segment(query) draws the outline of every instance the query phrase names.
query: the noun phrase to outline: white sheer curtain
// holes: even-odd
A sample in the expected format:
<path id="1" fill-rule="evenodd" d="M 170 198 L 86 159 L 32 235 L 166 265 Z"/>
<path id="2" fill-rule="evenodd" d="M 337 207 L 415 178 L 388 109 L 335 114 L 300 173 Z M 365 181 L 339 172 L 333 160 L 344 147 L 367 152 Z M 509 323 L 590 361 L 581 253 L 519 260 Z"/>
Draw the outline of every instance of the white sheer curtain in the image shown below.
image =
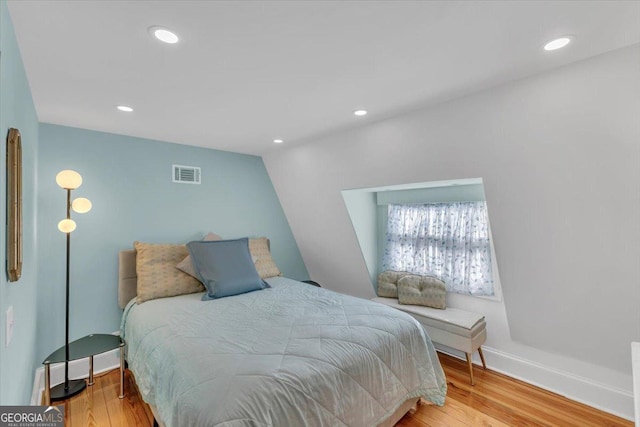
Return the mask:
<path id="1" fill-rule="evenodd" d="M 447 203 L 397 205 L 389 204 L 385 247 L 383 261 L 383 270 L 407 271 L 416 274 L 424 274 L 436 276 L 446 283 L 448 291 L 479 296 L 494 296 L 487 210 L 485 202 L 456 202 Z"/>

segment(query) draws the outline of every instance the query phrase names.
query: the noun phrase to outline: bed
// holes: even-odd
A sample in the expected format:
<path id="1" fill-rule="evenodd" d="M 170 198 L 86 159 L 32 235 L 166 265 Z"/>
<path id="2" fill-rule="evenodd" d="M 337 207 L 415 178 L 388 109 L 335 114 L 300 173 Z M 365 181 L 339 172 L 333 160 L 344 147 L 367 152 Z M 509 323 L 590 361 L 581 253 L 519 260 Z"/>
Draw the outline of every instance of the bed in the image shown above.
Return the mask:
<path id="1" fill-rule="evenodd" d="M 126 357 L 143 399 L 150 405 L 159 424 L 167 427 L 190 426 L 392 426 L 421 398 L 437 405 L 443 405 L 446 392 L 446 381 L 433 346 L 421 325 L 410 316 L 384 305 L 337 293 L 283 277 L 265 279 L 271 288 L 209 301 L 201 301 L 202 292 L 152 300 L 139 304 L 135 303 L 136 284 L 135 251 L 122 251 L 120 255 L 119 284 L 119 302 L 124 308 L 121 333 L 126 342 Z"/>

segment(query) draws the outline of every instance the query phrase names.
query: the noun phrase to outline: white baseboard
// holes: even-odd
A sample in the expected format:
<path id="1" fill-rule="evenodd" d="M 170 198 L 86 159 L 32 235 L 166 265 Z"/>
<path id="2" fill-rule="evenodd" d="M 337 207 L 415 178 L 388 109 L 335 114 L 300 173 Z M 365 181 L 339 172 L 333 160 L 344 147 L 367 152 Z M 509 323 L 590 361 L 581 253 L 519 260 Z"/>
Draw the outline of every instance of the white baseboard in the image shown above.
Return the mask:
<path id="1" fill-rule="evenodd" d="M 488 347 L 482 346 L 488 368 L 533 385 L 563 396 L 570 399 L 631 421 L 634 419 L 634 408 L 633 393 L 561 370 L 546 366 L 533 361 Z M 435 347 L 440 351 L 465 361 L 464 353 L 439 344 L 434 343 Z M 473 356 L 474 363 L 481 364 L 477 351 Z"/>
<path id="2" fill-rule="evenodd" d="M 120 363 L 119 348 L 94 356 L 94 376 L 120 367 Z M 69 379 L 77 379 L 88 378 L 89 374 L 89 359 L 85 358 L 69 362 Z M 30 405 L 40 405 L 42 394 L 44 390 L 44 367 L 38 367 L 35 371 L 32 395 Z M 64 382 L 64 363 L 52 364 L 50 368 L 51 382 L 51 387 Z M 118 336 L 118 333 L 113 334 Z"/>
<path id="3" fill-rule="evenodd" d="M 635 417 L 635 426 L 640 427 L 640 342 L 632 342 L 632 363 L 633 383 L 634 395 Z"/>

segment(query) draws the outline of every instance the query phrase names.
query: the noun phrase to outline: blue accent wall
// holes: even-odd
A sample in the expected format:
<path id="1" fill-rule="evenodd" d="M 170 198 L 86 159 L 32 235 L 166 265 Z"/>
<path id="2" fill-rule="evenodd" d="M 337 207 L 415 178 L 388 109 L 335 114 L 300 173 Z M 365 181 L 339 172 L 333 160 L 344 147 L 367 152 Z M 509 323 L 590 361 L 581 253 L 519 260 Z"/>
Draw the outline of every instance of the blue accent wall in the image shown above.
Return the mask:
<path id="1" fill-rule="evenodd" d="M 0 176 L 0 214 L 2 218 L 2 225 L 0 229 L 0 257 L 3 267 L 0 276 L 0 405 L 28 404 L 32 389 L 36 342 L 36 324 L 37 314 L 36 297 L 40 284 L 37 280 L 37 256 L 35 247 L 36 235 L 36 183 L 38 156 L 38 121 L 28 82 L 18 47 L 6 2 L 0 0 L 0 129 L 1 139 L 0 160 L 2 164 Z M 18 128 L 22 136 L 23 184 L 23 262 L 22 277 L 16 282 L 8 282 L 5 268 L 6 250 L 6 138 L 9 128 Z M 6 310 L 10 305 L 14 309 L 14 332 L 12 342 L 5 348 Z"/>
<path id="2" fill-rule="evenodd" d="M 65 215 L 65 193 L 55 182 L 55 175 L 62 169 L 74 169 L 83 176 L 83 185 L 72 193 L 73 198 L 88 197 L 94 205 L 88 214 L 71 214 L 78 227 L 71 235 L 71 294 L 70 336 L 75 339 L 90 333 L 110 333 L 119 329 L 122 310 L 117 306 L 117 263 L 119 250 L 132 248 L 134 240 L 159 243 L 181 243 L 199 239 L 208 232 L 214 232 L 226 238 L 267 236 L 270 240 L 273 257 L 285 276 L 301 280 L 308 279 L 308 274 L 277 196 L 260 157 L 47 124 L 40 124 L 39 156 L 41 162 L 38 175 L 39 194 L 38 247 L 40 262 L 38 296 L 38 358 L 44 358 L 64 342 L 65 235 L 57 230 L 57 224 Z M 178 184 L 172 182 L 172 164 L 201 167 L 202 185 Z"/>

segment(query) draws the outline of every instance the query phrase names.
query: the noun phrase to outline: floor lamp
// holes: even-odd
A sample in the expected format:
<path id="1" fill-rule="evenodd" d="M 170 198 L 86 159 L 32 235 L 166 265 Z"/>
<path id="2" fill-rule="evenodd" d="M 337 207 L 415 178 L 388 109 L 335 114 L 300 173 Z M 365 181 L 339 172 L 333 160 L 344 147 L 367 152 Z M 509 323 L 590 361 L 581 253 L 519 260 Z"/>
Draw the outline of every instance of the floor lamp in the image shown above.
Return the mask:
<path id="1" fill-rule="evenodd" d="M 66 190 L 67 196 L 66 219 L 61 220 L 58 224 L 58 229 L 62 232 L 66 234 L 66 307 L 65 330 L 65 381 L 51 389 L 51 400 L 60 400 L 68 398 L 75 395 L 80 392 L 87 386 L 83 379 L 79 380 L 69 380 L 69 315 L 70 273 L 70 234 L 76 229 L 76 224 L 71 218 L 71 210 L 80 213 L 86 213 L 91 209 L 92 205 L 88 199 L 84 198 L 78 198 L 71 201 L 71 191 L 81 186 L 82 182 L 82 178 L 80 174 L 72 170 L 63 170 L 56 175 L 56 183 L 62 188 Z"/>

